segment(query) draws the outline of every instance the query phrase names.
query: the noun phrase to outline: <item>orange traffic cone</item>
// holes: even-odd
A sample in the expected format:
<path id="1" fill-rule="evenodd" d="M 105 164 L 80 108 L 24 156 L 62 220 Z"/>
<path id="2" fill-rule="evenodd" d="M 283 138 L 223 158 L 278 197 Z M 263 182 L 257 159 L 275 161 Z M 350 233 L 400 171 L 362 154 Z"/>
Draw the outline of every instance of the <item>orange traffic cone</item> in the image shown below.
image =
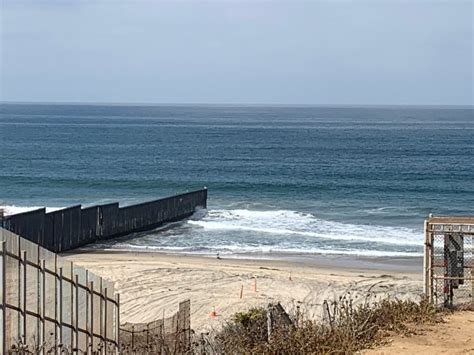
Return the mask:
<path id="1" fill-rule="evenodd" d="M 210 312 L 209 316 L 214 319 L 215 318 L 217 317 L 217 314 L 215 310 L 215 307 L 212 308 L 214 309 Z"/>

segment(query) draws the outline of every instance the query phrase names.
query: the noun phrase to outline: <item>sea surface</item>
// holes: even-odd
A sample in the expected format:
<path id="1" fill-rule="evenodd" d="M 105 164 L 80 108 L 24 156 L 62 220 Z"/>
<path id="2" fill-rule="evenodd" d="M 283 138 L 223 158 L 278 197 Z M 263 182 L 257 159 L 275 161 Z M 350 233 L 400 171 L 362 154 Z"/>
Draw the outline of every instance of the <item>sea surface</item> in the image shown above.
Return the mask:
<path id="1" fill-rule="evenodd" d="M 158 250 L 189 253 L 246 255 L 313 254 L 341 254 L 371 256 L 419 256 L 422 252 L 424 218 L 430 213 L 438 215 L 474 215 L 474 116 L 472 107 L 415 107 L 205 106 L 38 105 L 26 104 L 1 104 L 0 109 L 0 203 L 10 214 L 43 205 L 53 209 L 80 203 L 84 205 L 117 201 L 125 205 L 208 186 L 209 192 L 208 211 L 200 211 L 190 219 L 153 232 L 120 239 L 97 247 Z"/>

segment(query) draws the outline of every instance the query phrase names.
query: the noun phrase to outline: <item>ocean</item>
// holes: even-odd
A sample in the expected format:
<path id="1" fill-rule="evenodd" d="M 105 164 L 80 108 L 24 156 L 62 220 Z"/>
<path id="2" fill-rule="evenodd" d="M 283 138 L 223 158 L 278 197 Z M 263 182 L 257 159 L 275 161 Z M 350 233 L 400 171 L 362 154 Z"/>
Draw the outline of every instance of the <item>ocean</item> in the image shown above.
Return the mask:
<path id="1" fill-rule="evenodd" d="M 208 208 L 187 220 L 153 231 L 90 247 L 157 250 L 187 253 L 267 256 L 285 254 L 340 254 L 364 256 L 422 256 L 423 221 L 430 212 L 436 215 L 472 215 L 474 206 L 474 119 L 472 107 L 333 107 L 311 106 L 191 106 L 0 104 L 0 204 L 9 214 L 41 206 L 53 209 L 78 204 L 88 205 L 116 201 L 124 205 L 153 199 L 206 186 L 209 190 Z"/>

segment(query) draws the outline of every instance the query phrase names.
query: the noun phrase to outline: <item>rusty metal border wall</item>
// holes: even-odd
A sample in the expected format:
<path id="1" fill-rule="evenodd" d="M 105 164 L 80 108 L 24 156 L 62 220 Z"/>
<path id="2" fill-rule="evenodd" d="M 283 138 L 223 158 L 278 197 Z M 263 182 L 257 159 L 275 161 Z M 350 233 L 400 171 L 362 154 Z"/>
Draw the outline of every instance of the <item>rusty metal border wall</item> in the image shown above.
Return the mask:
<path id="1" fill-rule="evenodd" d="M 165 223 L 183 219 L 193 214 L 198 207 L 207 208 L 207 188 L 130 206 L 120 207 L 118 203 L 114 203 L 89 207 L 82 209 L 80 205 L 47 213 L 44 208 L 4 217 L 1 224 L 4 228 L 29 240 L 53 252 L 58 253 L 73 249 L 96 241 L 118 237 L 132 233 L 154 229 Z"/>

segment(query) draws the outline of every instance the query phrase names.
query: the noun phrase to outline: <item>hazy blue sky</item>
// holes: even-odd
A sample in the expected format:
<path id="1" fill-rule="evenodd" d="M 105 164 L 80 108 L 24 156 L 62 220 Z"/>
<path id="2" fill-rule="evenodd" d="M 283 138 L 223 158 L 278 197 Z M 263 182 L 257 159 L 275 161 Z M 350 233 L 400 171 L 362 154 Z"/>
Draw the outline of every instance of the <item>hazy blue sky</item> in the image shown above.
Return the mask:
<path id="1" fill-rule="evenodd" d="M 410 0 L 277 2 L 273 1 L 227 1 L 213 2 L 191 1 L 119 1 L 39 0 L 33 1 L 1 0 L 1 100 L 6 101 L 53 101 L 169 103 L 383 104 L 473 104 L 473 0 L 423 1 Z"/>

